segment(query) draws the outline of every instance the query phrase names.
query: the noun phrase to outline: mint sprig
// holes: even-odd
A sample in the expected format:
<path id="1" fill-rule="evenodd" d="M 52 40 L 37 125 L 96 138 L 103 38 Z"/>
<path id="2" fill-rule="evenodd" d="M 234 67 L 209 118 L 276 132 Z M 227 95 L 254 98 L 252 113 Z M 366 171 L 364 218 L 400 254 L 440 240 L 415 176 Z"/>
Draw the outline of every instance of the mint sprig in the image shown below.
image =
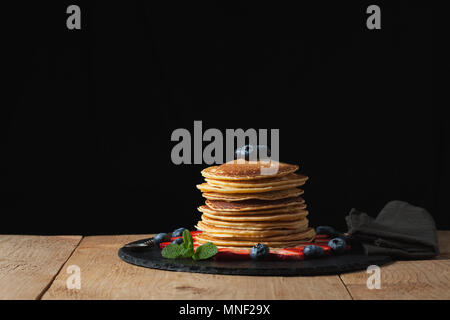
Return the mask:
<path id="1" fill-rule="evenodd" d="M 193 240 L 191 233 L 187 230 L 183 230 L 183 244 L 178 244 L 172 243 L 168 245 L 163 249 L 161 253 L 164 258 L 172 259 L 181 258 L 191 258 L 195 260 L 204 260 L 213 257 L 218 251 L 217 247 L 213 243 L 209 242 L 204 244 L 200 246 L 194 251 Z"/>

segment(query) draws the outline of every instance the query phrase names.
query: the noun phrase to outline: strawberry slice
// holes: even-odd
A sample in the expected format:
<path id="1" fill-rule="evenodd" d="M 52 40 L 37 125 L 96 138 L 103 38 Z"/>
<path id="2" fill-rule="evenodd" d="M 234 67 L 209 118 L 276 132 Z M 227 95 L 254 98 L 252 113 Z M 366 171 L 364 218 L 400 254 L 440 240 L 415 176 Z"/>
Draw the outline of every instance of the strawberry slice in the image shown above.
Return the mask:
<path id="1" fill-rule="evenodd" d="M 300 248 L 292 248 L 280 249 L 276 248 L 278 249 L 272 249 L 269 254 L 269 260 L 294 260 L 299 261 L 304 259 L 305 257 L 302 251 L 300 251 Z M 293 250 L 296 249 L 298 250 Z"/>
<path id="2" fill-rule="evenodd" d="M 160 248 L 160 249 L 164 249 L 165 247 L 171 243 L 172 242 L 162 242 L 159 244 Z"/>
<path id="3" fill-rule="evenodd" d="M 250 249 L 229 248 L 218 248 L 218 252 L 214 257 L 214 259 L 219 260 L 246 260 L 250 259 Z"/>

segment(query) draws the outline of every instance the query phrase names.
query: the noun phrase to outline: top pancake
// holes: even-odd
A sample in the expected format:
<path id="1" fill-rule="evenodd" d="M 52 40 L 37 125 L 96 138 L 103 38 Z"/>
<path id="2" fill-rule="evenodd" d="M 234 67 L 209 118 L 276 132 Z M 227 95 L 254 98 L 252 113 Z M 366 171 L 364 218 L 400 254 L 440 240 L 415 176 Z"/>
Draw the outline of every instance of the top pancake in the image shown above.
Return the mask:
<path id="1" fill-rule="evenodd" d="M 285 176 L 298 170 L 299 166 L 273 161 L 268 162 L 254 161 L 245 161 L 241 159 L 239 160 L 234 160 L 223 164 L 219 166 L 214 166 L 204 169 L 201 173 L 205 178 L 223 180 L 233 180 L 237 181 L 242 180 L 252 180 Z M 276 173 L 266 175 L 261 172 L 263 168 L 276 171 Z"/>

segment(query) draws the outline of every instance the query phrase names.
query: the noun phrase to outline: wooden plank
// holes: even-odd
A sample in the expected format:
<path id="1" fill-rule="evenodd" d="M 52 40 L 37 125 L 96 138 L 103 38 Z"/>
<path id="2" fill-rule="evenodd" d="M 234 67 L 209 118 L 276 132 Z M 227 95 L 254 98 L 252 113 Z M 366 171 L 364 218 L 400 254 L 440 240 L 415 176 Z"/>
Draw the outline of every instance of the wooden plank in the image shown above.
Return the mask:
<path id="1" fill-rule="evenodd" d="M 353 299 L 391 299 L 395 300 L 436 299 L 450 299 L 450 260 L 424 260 L 420 261 L 401 261 L 390 264 L 381 268 L 381 289 L 368 289 L 366 283 L 370 274 L 363 272 L 350 273 L 341 275 L 341 278 L 349 291 Z"/>
<path id="2" fill-rule="evenodd" d="M 450 259 L 450 231 L 438 231 L 438 236 L 439 244 L 440 254 L 437 259 Z"/>
<path id="3" fill-rule="evenodd" d="M 81 236 L 33 236 L 11 235 L 0 235 L 0 299 L 39 299 L 42 294 L 48 287 L 62 266 L 67 260 L 82 238 Z"/>
<path id="4" fill-rule="evenodd" d="M 117 256 L 117 250 L 125 243 L 150 236 L 148 235 L 131 235 L 126 236 L 97 236 L 84 238 L 42 299 L 227 299 L 350 299 L 349 295 L 338 276 L 302 277 L 264 277 L 230 276 L 162 271 L 133 266 L 124 262 Z M 80 267 L 81 275 L 81 289 L 66 289 L 66 281 L 69 276 L 64 270 L 70 265 L 76 265 Z"/>

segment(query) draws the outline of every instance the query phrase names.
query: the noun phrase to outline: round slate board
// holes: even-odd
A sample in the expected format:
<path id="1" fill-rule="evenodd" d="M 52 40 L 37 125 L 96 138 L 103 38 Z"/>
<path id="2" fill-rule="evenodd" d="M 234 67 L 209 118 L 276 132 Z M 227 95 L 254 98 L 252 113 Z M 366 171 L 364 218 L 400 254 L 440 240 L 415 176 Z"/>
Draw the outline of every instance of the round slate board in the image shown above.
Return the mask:
<path id="1" fill-rule="evenodd" d="M 314 275 L 337 274 L 353 271 L 364 270 L 370 265 L 376 265 L 380 266 L 392 260 L 387 256 L 368 256 L 360 254 L 353 254 L 349 253 L 341 256 L 330 256 L 320 259 L 312 259 L 300 261 L 258 261 L 248 260 L 216 261 L 212 259 L 200 261 L 196 261 L 191 259 L 166 259 L 161 256 L 161 250 L 157 247 L 153 247 L 142 251 L 134 251 L 128 248 L 121 248 L 118 252 L 119 257 L 126 262 L 136 265 L 149 268 L 172 271 L 201 273 L 231 275 L 279 276 L 309 276 Z M 149 239 L 144 239 L 131 243 L 139 243 Z"/>

